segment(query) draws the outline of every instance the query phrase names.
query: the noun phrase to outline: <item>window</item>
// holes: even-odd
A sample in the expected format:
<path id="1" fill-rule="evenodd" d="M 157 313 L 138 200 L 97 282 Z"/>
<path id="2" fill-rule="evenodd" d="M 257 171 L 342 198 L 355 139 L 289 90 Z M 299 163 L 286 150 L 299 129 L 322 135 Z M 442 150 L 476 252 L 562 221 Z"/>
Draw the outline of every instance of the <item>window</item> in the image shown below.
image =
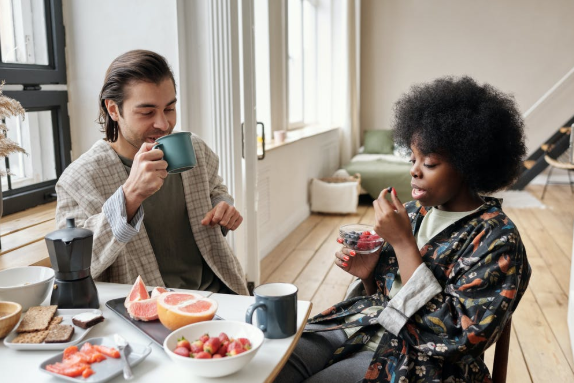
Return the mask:
<path id="1" fill-rule="evenodd" d="M 6 80 L 4 95 L 19 101 L 26 110 L 25 119 L 11 118 L 5 121 L 8 128 L 8 136 L 26 150 L 28 154 L 13 154 L 3 160 L 1 166 L 9 169 L 12 174 L 1 179 L 4 209 L 4 214 L 9 214 L 55 200 L 55 185 L 59 176 L 71 161 L 71 144 L 67 103 L 66 76 L 64 54 L 64 32 L 61 0 L 0 0 L 0 80 Z"/>
<path id="2" fill-rule="evenodd" d="M 297 128 L 317 121 L 317 116 L 317 12 L 317 7 L 314 0 L 289 0 L 287 4 L 288 12 L 287 40 L 288 54 L 288 119 L 290 128 Z"/>
<path id="3" fill-rule="evenodd" d="M 0 0 L 0 78 L 4 79 L 7 84 L 66 84 L 64 47 L 64 31 L 61 0 Z"/>

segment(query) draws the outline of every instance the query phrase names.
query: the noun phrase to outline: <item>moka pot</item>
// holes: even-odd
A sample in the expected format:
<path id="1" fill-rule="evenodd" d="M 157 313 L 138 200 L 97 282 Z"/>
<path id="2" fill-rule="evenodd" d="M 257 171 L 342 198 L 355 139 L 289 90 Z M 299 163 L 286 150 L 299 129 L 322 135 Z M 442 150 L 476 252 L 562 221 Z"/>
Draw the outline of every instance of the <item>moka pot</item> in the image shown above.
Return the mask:
<path id="1" fill-rule="evenodd" d="M 48 249 L 51 265 L 55 272 L 55 280 L 50 303 L 64 309 L 79 308 L 99 308 L 98 292 L 91 276 L 90 269 L 92 256 L 93 232 L 89 230 L 75 227 L 75 218 L 66 218 L 66 228 L 54 231 L 45 236 L 46 245 Z"/>

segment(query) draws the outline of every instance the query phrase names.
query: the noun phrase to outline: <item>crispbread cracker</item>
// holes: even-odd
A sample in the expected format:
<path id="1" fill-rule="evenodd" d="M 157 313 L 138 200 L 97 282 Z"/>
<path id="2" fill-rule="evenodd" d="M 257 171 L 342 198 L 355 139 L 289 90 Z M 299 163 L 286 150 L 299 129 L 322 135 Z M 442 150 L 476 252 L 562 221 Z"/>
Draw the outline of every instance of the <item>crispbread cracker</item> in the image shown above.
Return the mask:
<path id="1" fill-rule="evenodd" d="M 45 340 L 48 335 L 49 331 L 47 330 L 43 330 L 45 331 L 39 331 L 27 333 L 22 333 L 12 340 L 12 343 L 22 343 L 37 344 L 41 343 Z"/>
<path id="2" fill-rule="evenodd" d="M 49 324 L 48 329 L 48 330 L 52 330 L 55 326 L 60 324 L 63 320 L 63 317 L 59 316 L 52 318 Z"/>
<path id="3" fill-rule="evenodd" d="M 45 343 L 62 343 L 69 342 L 74 332 L 74 327 L 71 325 L 62 325 L 58 324 L 50 327 L 49 333 L 45 340 Z"/>
<path id="4" fill-rule="evenodd" d="M 19 325 L 16 331 L 18 333 L 22 333 L 46 330 L 48 328 L 49 324 L 57 309 L 56 304 L 51 306 L 38 306 L 32 307 L 27 311 Z"/>

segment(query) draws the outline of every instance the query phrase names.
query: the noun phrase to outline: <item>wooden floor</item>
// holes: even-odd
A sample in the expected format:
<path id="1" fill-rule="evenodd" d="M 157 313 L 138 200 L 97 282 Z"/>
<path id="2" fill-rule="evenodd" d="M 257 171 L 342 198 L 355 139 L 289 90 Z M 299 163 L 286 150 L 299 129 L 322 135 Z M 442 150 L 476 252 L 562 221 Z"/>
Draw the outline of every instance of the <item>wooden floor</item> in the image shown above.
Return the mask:
<path id="1" fill-rule="evenodd" d="M 574 364 L 567 324 L 568 295 L 573 236 L 574 198 L 568 186 L 551 185 L 543 201 L 547 209 L 534 208 L 528 209 L 504 209 L 519 228 L 533 272 L 529 287 L 513 317 L 507 383 L 574 382 Z M 358 214 L 341 216 L 314 214 L 307 219 L 273 250 L 261 263 L 262 282 L 291 282 L 299 287 L 299 299 L 313 301 L 312 316 L 332 304 L 341 301 L 352 277 L 334 265 L 334 253 L 340 246 L 336 241 L 339 225 L 346 223 L 373 223 L 373 206 L 360 204 Z M 542 186 L 534 185 L 527 188 L 537 199 L 541 196 Z M 487 364 L 492 365 L 493 347 L 486 354 Z"/>

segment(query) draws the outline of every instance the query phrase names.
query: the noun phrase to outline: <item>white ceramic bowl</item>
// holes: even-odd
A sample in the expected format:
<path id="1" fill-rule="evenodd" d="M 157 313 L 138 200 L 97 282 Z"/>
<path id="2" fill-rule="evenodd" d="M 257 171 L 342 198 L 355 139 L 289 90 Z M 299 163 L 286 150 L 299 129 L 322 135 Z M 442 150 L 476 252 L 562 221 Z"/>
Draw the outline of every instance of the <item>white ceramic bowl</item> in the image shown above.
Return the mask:
<path id="1" fill-rule="evenodd" d="M 29 266 L 25 267 L 18 267 L 0 271 L 0 300 L 16 302 L 22 306 L 22 310 L 25 311 L 30 307 L 40 305 L 48 296 L 52 290 L 55 274 L 53 269 L 47 267 L 35 266 Z"/>
<path id="2" fill-rule="evenodd" d="M 247 365 L 255 355 L 264 341 L 264 333 L 256 327 L 250 324 L 242 322 L 217 320 L 209 321 L 201 322 L 185 326 L 171 333 L 165 340 L 163 345 L 165 351 L 172 360 L 176 363 L 187 367 L 188 373 L 204 377 L 220 377 L 232 374 L 238 371 Z M 226 357 L 218 359 L 196 359 L 175 354 L 173 351 L 176 347 L 178 338 L 184 337 L 191 342 L 197 339 L 205 333 L 217 337 L 221 332 L 225 332 L 230 338 L 246 338 L 250 340 L 252 349 L 238 355 Z"/>

